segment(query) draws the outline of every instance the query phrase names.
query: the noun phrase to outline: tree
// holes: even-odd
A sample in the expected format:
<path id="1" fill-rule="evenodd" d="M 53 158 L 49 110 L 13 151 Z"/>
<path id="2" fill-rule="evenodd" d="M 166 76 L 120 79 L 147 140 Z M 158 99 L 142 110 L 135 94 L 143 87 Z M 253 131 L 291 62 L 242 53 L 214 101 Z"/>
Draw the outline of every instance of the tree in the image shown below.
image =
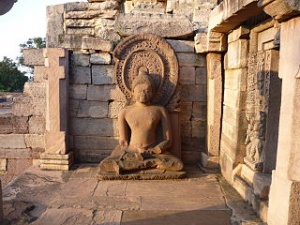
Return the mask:
<path id="1" fill-rule="evenodd" d="M 24 43 L 19 45 L 21 53 L 21 56 L 17 57 L 18 64 L 21 66 L 23 66 L 29 68 L 29 72 L 28 70 L 27 73 L 32 74 L 33 74 L 33 66 L 28 66 L 24 64 L 24 58 L 22 53 L 23 49 L 31 49 L 36 48 L 40 49 L 41 48 L 45 48 L 46 46 L 46 39 L 41 37 L 33 37 L 35 38 L 30 38 Z"/>
<path id="2" fill-rule="evenodd" d="M 17 91 L 22 91 L 24 86 L 24 84 L 28 79 L 28 77 L 26 77 L 24 72 L 22 72 L 18 69 L 17 64 L 10 59 L 6 57 L 4 57 L 3 61 L 0 62 L 0 91 L 8 92 Z"/>

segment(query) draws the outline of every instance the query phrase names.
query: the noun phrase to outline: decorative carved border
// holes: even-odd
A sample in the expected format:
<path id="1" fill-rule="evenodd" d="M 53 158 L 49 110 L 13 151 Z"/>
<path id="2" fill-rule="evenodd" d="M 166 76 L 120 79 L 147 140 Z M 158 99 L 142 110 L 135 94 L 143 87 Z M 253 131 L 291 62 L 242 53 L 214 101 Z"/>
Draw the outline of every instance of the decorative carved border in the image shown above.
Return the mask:
<path id="1" fill-rule="evenodd" d="M 149 73 L 155 84 L 155 94 L 153 98 L 153 103 L 164 106 L 168 104 L 174 93 L 177 86 L 178 78 L 178 63 L 176 55 L 171 46 L 161 37 L 151 34 L 140 34 L 128 37 L 119 43 L 115 50 L 113 55 L 116 64 L 115 69 L 116 67 L 115 73 L 118 86 L 128 100 L 132 100 L 132 82 L 137 75 L 140 68 L 145 67 L 148 69 Z"/>

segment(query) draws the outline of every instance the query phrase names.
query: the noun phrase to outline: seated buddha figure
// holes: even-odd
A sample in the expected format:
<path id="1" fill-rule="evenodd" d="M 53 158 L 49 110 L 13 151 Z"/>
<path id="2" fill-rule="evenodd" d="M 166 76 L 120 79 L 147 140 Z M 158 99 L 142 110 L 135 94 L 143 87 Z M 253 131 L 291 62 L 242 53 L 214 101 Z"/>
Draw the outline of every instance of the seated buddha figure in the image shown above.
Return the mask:
<path id="1" fill-rule="evenodd" d="M 180 159 L 170 154 L 167 150 L 171 147 L 172 139 L 169 115 L 164 107 L 150 104 L 154 93 L 154 84 L 146 69 L 142 68 L 139 72 L 138 76 L 133 80 L 132 85 L 133 95 L 135 103 L 126 107 L 120 112 L 118 117 L 119 127 L 119 136 L 120 134 L 119 144 L 109 157 L 105 158 L 100 164 L 100 173 L 111 173 L 122 174 L 131 171 L 135 171 L 151 169 L 157 169 L 165 171 L 179 171 L 183 169 L 183 164 Z"/>

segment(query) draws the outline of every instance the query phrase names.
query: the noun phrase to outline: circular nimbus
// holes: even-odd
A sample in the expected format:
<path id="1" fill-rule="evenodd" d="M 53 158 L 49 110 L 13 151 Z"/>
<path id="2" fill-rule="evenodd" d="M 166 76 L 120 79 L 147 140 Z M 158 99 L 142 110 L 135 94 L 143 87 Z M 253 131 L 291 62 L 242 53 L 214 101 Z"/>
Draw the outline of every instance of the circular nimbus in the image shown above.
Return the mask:
<path id="1" fill-rule="evenodd" d="M 124 39 L 117 47 L 114 52 L 114 58 L 116 62 L 116 77 L 117 83 L 126 98 L 130 100 L 132 97 L 132 82 L 137 75 L 141 67 L 146 68 L 148 72 L 155 84 L 155 92 L 153 100 L 153 104 L 165 105 L 168 103 L 174 92 L 177 85 L 178 77 L 178 64 L 176 56 L 170 45 L 163 39 L 155 35 L 149 34 L 139 34 Z"/>

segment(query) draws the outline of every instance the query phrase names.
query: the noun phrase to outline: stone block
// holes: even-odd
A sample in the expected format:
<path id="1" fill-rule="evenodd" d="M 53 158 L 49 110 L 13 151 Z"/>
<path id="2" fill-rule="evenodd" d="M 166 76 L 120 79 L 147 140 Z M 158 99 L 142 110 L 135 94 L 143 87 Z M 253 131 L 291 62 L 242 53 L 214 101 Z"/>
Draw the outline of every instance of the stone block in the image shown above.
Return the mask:
<path id="1" fill-rule="evenodd" d="M 27 117 L 13 117 L 12 120 L 13 129 L 13 133 L 20 134 L 24 134 L 28 133 L 29 129 L 28 130 L 29 126 L 28 122 L 29 118 Z"/>
<path id="2" fill-rule="evenodd" d="M 197 151 L 182 151 L 181 156 L 181 158 L 184 164 L 187 165 L 192 165 L 199 164 L 201 160 L 201 152 Z"/>
<path id="3" fill-rule="evenodd" d="M 44 163 L 40 165 L 40 168 L 44 170 L 53 170 L 64 171 L 68 171 L 70 169 L 71 165 L 55 164 L 44 164 Z"/>
<path id="4" fill-rule="evenodd" d="M 93 2 L 93 4 L 89 4 L 88 7 L 89 10 L 112 10 L 119 9 L 120 7 L 120 2 L 117 0 L 100 1 L 98 0 L 96 1 L 90 1 L 88 2 Z M 97 2 L 99 3 L 96 3 Z"/>
<path id="5" fill-rule="evenodd" d="M 36 160 L 36 164 L 40 165 L 40 158 L 41 154 L 45 153 L 45 148 L 32 148 L 32 152 L 31 150 L 32 155 L 32 159 L 35 160 Z"/>
<path id="6" fill-rule="evenodd" d="M 63 14 L 65 10 L 65 6 L 63 5 L 54 5 L 52 6 L 48 6 L 47 9 L 47 29 L 46 40 L 47 46 L 48 48 L 52 48 L 59 47 L 59 36 L 63 34 L 64 32 L 64 19 Z"/>
<path id="7" fill-rule="evenodd" d="M 32 101 L 30 97 L 26 96 L 21 96 L 14 99 L 14 103 L 12 107 L 12 111 L 13 115 L 18 116 L 30 116 L 31 114 L 31 107 L 27 107 L 30 105 L 31 105 L 31 101 Z"/>
<path id="8" fill-rule="evenodd" d="M 71 55 L 71 61 L 73 66 L 86 67 L 88 67 L 90 63 L 90 55 L 88 54 L 76 53 L 76 52 Z"/>
<path id="9" fill-rule="evenodd" d="M 0 179 L 0 222 L 3 218 L 3 207 L 2 192 L 2 184 Z"/>
<path id="10" fill-rule="evenodd" d="M 89 11 L 72 11 L 65 13 L 65 19 L 68 20 L 85 20 L 97 18 L 114 19 L 116 15 L 118 12 L 118 10 L 91 10 Z"/>
<path id="11" fill-rule="evenodd" d="M 0 152 L 0 158 L 6 158 L 10 160 L 11 159 L 31 159 L 32 157 L 31 150 L 30 148 L 18 149 L 9 148 L 5 149 L 1 149 Z M 8 171 L 10 171 L 10 169 L 8 166 Z M 9 166 L 9 162 L 8 160 L 8 164 Z"/>
<path id="12" fill-rule="evenodd" d="M 77 115 L 77 117 L 84 117 L 99 118 L 103 118 L 107 117 L 108 113 L 108 104 L 107 102 L 93 101 L 89 101 L 83 100 L 85 101 L 80 101 L 78 110 Z"/>
<path id="13" fill-rule="evenodd" d="M 29 123 L 29 133 L 32 134 L 44 134 L 45 132 L 46 127 L 44 126 L 46 126 L 46 122 L 44 117 L 38 116 L 32 116 L 31 118 L 30 116 Z"/>
<path id="14" fill-rule="evenodd" d="M 33 98 L 45 98 L 46 96 L 46 83 L 44 82 L 26 82 L 24 86 L 24 90 L 23 92 L 29 96 Z"/>
<path id="15" fill-rule="evenodd" d="M 13 125 L 12 120 L 14 118 L 10 117 L 0 117 L 0 134 L 6 134 L 13 133 L 13 127 L 12 123 Z"/>
<path id="16" fill-rule="evenodd" d="M 205 121 L 207 120 L 206 115 L 207 117 L 207 104 L 203 102 L 193 102 L 192 107 L 192 115 L 191 119 L 195 121 Z"/>
<path id="17" fill-rule="evenodd" d="M 113 49 L 113 44 L 112 42 L 107 40 L 103 40 L 102 38 L 92 37 L 83 37 L 82 47 L 81 48 L 85 50 L 98 50 L 104 52 L 111 52 Z"/>
<path id="18" fill-rule="evenodd" d="M 239 91 L 235 90 L 225 89 L 224 94 L 224 105 L 231 107 L 232 109 L 236 109 L 241 110 L 245 107 L 246 96 L 246 92 L 244 91 Z"/>
<path id="19" fill-rule="evenodd" d="M 95 25 L 95 20 L 93 19 L 66 19 L 65 21 L 65 25 L 66 27 L 77 28 L 89 28 L 87 27 L 93 28 Z M 67 37 L 72 37 L 74 36 L 64 35 L 62 36 Z M 82 40 L 80 42 L 82 45 Z M 83 38 L 82 36 L 81 38 Z M 80 46 L 81 48 L 81 45 Z"/>
<path id="20" fill-rule="evenodd" d="M 190 121 L 192 118 L 192 102 L 182 102 L 181 105 L 180 116 L 180 120 L 183 121 Z"/>
<path id="21" fill-rule="evenodd" d="M 77 84 L 91 84 L 91 71 L 89 67 L 73 67 L 72 75 L 71 80 L 72 83 Z"/>
<path id="22" fill-rule="evenodd" d="M 92 68 L 92 83 L 96 85 L 110 84 L 114 84 L 117 82 L 115 81 L 114 66 L 112 65 L 100 65 L 102 66 L 97 65 L 93 65 Z"/>
<path id="23" fill-rule="evenodd" d="M 205 151 L 205 144 L 206 140 L 204 138 L 186 137 L 182 137 L 181 140 L 181 146 L 182 152 L 185 151 Z"/>
<path id="24" fill-rule="evenodd" d="M 67 28 L 66 30 L 66 34 L 71 35 L 78 35 L 82 36 L 80 35 L 87 36 L 93 36 L 95 35 L 95 31 L 94 28 Z"/>
<path id="25" fill-rule="evenodd" d="M 192 137 L 201 138 L 205 138 L 206 136 L 206 122 L 200 121 L 191 121 L 192 129 Z"/>
<path id="26" fill-rule="evenodd" d="M 118 138 L 116 137 L 108 137 L 88 136 L 74 136 L 74 145 L 75 149 L 79 149 L 80 151 L 84 149 L 87 150 L 111 150 L 115 149 L 118 144 Z"/>
<path id="27" fill-rule="evenodd" d="M 83 162 L 94 163 L 98 163 L 110 155 L 112 151 L 111 149 L 107 150 L 92 150 L 82 149 L 84 150 L 80 150 L 78 154 L 79 156 L 77 157 L 81 159 L 79 160 Z"/>
<path id="28" fill-rule="evenodd" d="M 0 159 L 0 171 L 7 171 L 7 159 Z M 0 194 L 0 197 L 1 199 L 2 197 Z M 0 199 L 0 201 L 2 200 Z"/>
<path id="29" fill-rule="evenodd" d="M 192 125 L 190 121 L 182 121 L 180 124 L 181 137 L 191 137 L 192 135 Z"/>
<path id="30" fill-rule="evenodd" d="M 118 101 L 125 101 L 125 98 L 123 94 L 120 90 L 116 85 L 100 85 L 102 86 L 96 85 L 90 85 L 88 86 L 87 95 L 87 99 L 90 100 L 109 101 L 113 100 Z"/>
<path id="31" fill-rule="evenodd" d="M 93 64 L 98 64 L 107 65 L 111 64 L 112 58 L 110 53 L 96 53 L 91 55 L 90 62 Z"/>
<path id="32" fill-rule="evenodd" d="M 245 68 L 241 68 L 243 69 L 237 69 L 225 70 L 225 88 L 228 89 L 235 90 L 246 91 L 247 87 L 247 69 Z"/>
<path id="33" fill-rule="evenodd" d="M 123 36 L 127 36 L 136 34 L 141 33 L 152 33 L 162 37 L 171 38 L 178 38 L 189 37 L 193 35 L 193 26 L 190 20 L 186 16 L 173 14 L 162 14 L 158 15 L 147 13 L 141 14 L 137 13 L 135 14 L 119 14 L 116 19 L 116 28 L 117 32 Z"/>
<path id="34" fill-rule="evenodd" d="M 194 53 L 194 44 L 196 44 L 192 41 L 179 40 L 167 39 L 165 40 L 169 43 L 176 53 L 182 52 L 187 53 Z"/>
<path id="35" fill-rule="evenodd" d="M 31 115 L 40 116 L 41 116 L 45 117 L 46 113 L 46 98 L 34 98 L 33 100 L 32 98 L 31 104 L 31 108 L 30 106 L 31 111 Z"/>
<path id="36" fill-rule="evenodd" d="M 201 32 L 202 33 L 197 33 L 194 39 L 195 39 L 195 45 L 196 53 L 218 52 L 225 52 L 227 49 L 226 35 L 222 33 L 214 32 L 211 31 L 207 33 Z"/>
<path id="37" fill-rule="evenodd" d="M 181 98 L 182 102 L 191 102 L 195 101 L 202 102 L 206 102 L 206 97 L 207 99 L 206 92 L 206 85 L 180 85 L 181 94 Z"/>
<path id="38" fill-rule="evenodd" d="M 182 66 L 184 67 L 180 67 L 179 76 L 179 83 L 182 84 L 195 84 L 195 78 L 196 72 L 195 67 L 188 67 Z"/>
<path id="39" fill-rule="evenodd" d="M 35 66 L 34 69 L 34 73 L 33 78 L 34 76 L 34 82 L 42 82 L 46 80 L 47 80 L 48 76 L 48 71 L 45 66 Z"/>
<path id="40" fill-rule="evenodd" d="M 69 152 L 69 153 L 61 155 L 57 154 L 52 154 L 42 153 L 41 156 L 41 163 L 40 167 L 41 169 L 54 170 L 69 170 L 72 165 L 74 161 L 73 154 L 73 152 Z"/>
<path id="41" fill-rule="evenodd" d="M 104 119 L 100 119 L 80 118 L 74 118 L 72 123 L 70 127 L 71 129 L 71 134 L 84 136 L 95 135 L 105 137 L 113 137 L 118 136 L 117 121 L 118 120 L 112 119 L 107 119 L 109 118 Z"/>
<path id="42" fill-rule="evenodd" d="M 69 102 L 69 115 L 72 119 L 72 117 L 77 117 L 77 111 L 78 113 L 79 105 L 81 100 L 74 99 L 70 99 Z"/>
<path id="43" fill-rule="evenodd" d="M 70 2 L 63 4 L 65 13 L 66 12 L 73 11 L 83 11 L 88 10 L 89 4 L 86 2 Z"/>
<path id="44" fill-rule="evenodd" d="M 26 134 L 25 137 L 25 141 L 26 147 L 31 148 L 45 148 L 45 139 L 44 135 L 32 134 Z"/>
<path id="45" fill-rule="evenodd" d="M 44 60 L 43 53 L 43 49 L 23 49 L 22 51 L 24 59 L 24 64 L 30 66 L 44 66 Z"/>
<path id="46" fill-rule="evenodd" d="M 196 67 L 196 73 L 195 78 L 196 84 L 207 84 L 207 69 L 205 68 L 200 67 Z"/>
<path id="47" fill-rule="evenodd" d="M 243 40 L 240 40 L 234 41 L 228 44 L 228 50 L 226 54 L 225 55 L 225 60 L 224 58 L 225 64 L 225 69 L 229 69 L 246 68 L 248 64 L 248 56 L 249 44 L 249 40 L 241 39 Z"/>
<path id="48" fill-rule="evenodd" d="M 178 63 L 179 61 L 179 66 L 189 66 L 206 67 L 206 63 L 205 56 L 203 55 L 192 53 L 177 53 Z"/>
<path id="49" fill-rule="evenodd" d="M 109 108 L 108 117 L 111 118 L 118 118 L 118 115 L 123 108 L 125 108 L 126 103 L 124 102 L 117 101 L 113 101 L 109 103 Z"/>
<path id="50" fill-rule="evenodd" d="M 230 33 L 229 32 L 228 39 L 228 43 L 230 43 L 236 41 L 240 39 L 248 39 L 250 34 L 250 30 L 247 28 L 240 26 L 240 27 L 234 30 Z"/>
<path id="51" fill-rule="evenodd" d="M 69 86 L 69 90 L 70 98 L 73 99 L 87 99 L 87 85 L 83 84 L 78 84 L 74 85 L 74 84 Z"/>
<path id="52" fill-rule="evenodd" d="M 59 42 L 57 47 L 68 49 L 81 49 L 82 43 L 82 39 L 84 35 L 76 35 L 60 34 L 59 37 Z M 66 20 L 66 25 L 68 21 L 69 20 Z"/>
<path id="53" fill-rule="evenodd" d="M 0 148 L 3 149 L 19 149 L 26 148 L 25 139 L 25 135 L 21 134 L 6 134 L 4 135 L 0 135 Z"/>

